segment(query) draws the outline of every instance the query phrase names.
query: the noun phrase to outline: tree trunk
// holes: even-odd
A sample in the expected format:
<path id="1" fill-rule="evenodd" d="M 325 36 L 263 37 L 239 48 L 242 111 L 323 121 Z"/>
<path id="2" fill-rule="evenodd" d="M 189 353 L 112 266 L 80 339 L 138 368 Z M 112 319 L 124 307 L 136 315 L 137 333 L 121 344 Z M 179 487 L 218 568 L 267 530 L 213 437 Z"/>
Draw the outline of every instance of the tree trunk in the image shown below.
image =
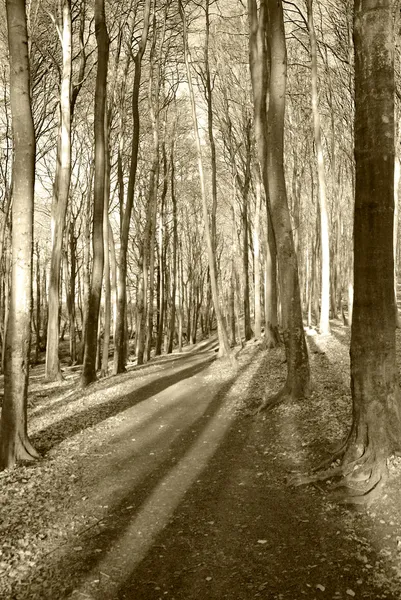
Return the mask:
<path id="1" fill-rule="evenodd" d="M 62 7 L 62 71 L 60 101 L 60 120 L 57 147 L 57 157 L 52 208 L 52 243 L 50 273 L 48 297 L 48 325 L 45 376 L 46 380 L 53 381 L 62 378 L 59 361 L 59 316 L 60 304 L 61 270 L 62 251 L 66 212 L 69 194 L 71 174 L 71 105 L 72 45 L 71 0 L 63 0 Z"/>
<path id="2" fill-rule="evenodd" d="M 270 98 L 268 116 L 267 160 L 268 170 L 268 194 L 278 257 L 282 323 L 287 362 L 287 378 L 284 390 L 271 402 L 267 401 L 269 405 L 278 401 L 283 397 L 300 398 L 308 395 L 310 380 L 309 361 L 303 326 L 297 260 L 287 199 L 283 160 L 285 95 L 286 83 L 286 52 L 282 4 L 276 0 L 267 0 L 269 19 L 269 41 L 271 70 L 270 75 Z"/>
<path id="3" fill-rule="evenodd" d="M 134 196 L 138 159 L 140 127 L 139 104 L 139 97 L 142 69 L 142 58 L 146 47 L 148 35 L 151 0 L 146 0 L 144 11 L 144 16 L 141 36 L 137 53 L 134 59 L 135 69 L 132 99 L 133 131 L 132 135 L 130 171 L 128 184 L 126 206 L 122 217 L 119 262 L 117 290 L 118 302 L 115 331 L 113 373 L 117 374 L 125 371 L 126 357 L 126 346 L 125 333 L 126 325 L 127 293 L 126 289 L 127 279 L 127 259 L 129 232 Z"/>
<path id="4" fill-rule="evenodd" d="M 394 188 L 394 23 L 391 0 L 354 0 L 355 98 L 355 160 L 356 166 L 354 240 L 354 305 L 351 336 L 351 386 L 353 405 L 353 421 L 343 462 L 343 468 L 348 482 L 352 484 L 353 501 L 369 501 L 379 493 L 386 476 L 386 459 L 393 451 L 400 451 L 401 441 L 399 389 L 396 363 L 393 244 Z"/>
<path id="5" fill-rule="evenodd" d="M 318 102 L 318 83 L 317 60 L 317 44 L 313 18 L 313 0 L 307 0 L 308 26 L 311 50 L 311 73 L 312 95 L 312 109 L 314 128 L 314 137 L 317 159 L 318 192 L 320 215 L 321 259 L 321 299 L 319 329 L 321 334 L 330 334 L 329 314 L 330 306 L 330 253 L 329 226 L 326 193 L 326 187 L 325 170 L 321 131 L 320 116 Z"/>
<path id="6" fill-rule="evenodd" d="M 77 355 L 77 362 L 82 365 L 83 361 L 85 337 L 85 334 L 87 327 L 89 304 L 90 280 L 90 244 L 91 240 L 90 229 L 91 207 L 92 197 L 92 187 L 94 172 L 94 163 L 91 161 L 88 177 L 88 186 L 86 194 L 85 203 L 84 239 L 83 244 L 83 264 L 82 268 L 83 272 L 82 279 L 83 288 L 82 303 L 82 330 L 81 341 Z"/>
<path id="7" fill-rule="evenodd" d="M 249 40 L 249 55 L 254 111 L 254 123 L 257 155 L 262 177 L 266 201 L 268 225 L 268 232 L 266 247 L 265 282 L 265 344 L 271 348 L 280 342 L 277 325 L 277 300 L 276 267 L 277 256 L 276 249 L 276 243 L 273 230 L 269 205 L 269 193 L 267 149 L 267 112 L 266 99 L 268 92 L 268 66 L 269 60 L 266 39 L 267 15 L 267 5 L 265 1 L 261 1 L 259 15 L 256 0 L 248 0 L 248 8 L 250 35 Z"/>
<path id="8" fill-rule="evenodd" d="M 29 441 L 27 430 L 27 403 L 29 368 L 32 306 L 32 269 L 33 213 L 35 170 L 35 137 L 30 98 L 30 80 L 25 0 L 6 0 L 10 73 L 10 87 L 11 109 L 13 124 L 13 147 L 14 151 L 12 205 L 12 255 L 11 294 L 8 324 L 6 336 L 4 379 L 4 395 L 0 426 L 0 469 L 11 468 L 20 460 L 31 460 L 39 456 Z"/>
<path id="9" fill-rule="evenodd" d="M 261 339 L 261 302 L 260 291 L 261 287 L 260 276 L 260 214 L 261 196 L 260 181 L 257 181 L 256 186 L 255 220 L 254 227 L 254 241 L 253 245 L 254 249 L 254 292 L 255 336 L 256 341 Z"/>
<path id="10" fill-rule="evenodd" d="M 171 146 L 170 161 L 170 170 L 171 194 L 173 213 L 173 273 L 171 299 L 171 310 L 169 330 L 168 348 L 166 352 L 170 353 L 172 352 L 175 333 L 176 303 L 177 275 L 177 259 L 178 237 L 177 201 L 175 191 L 175 177 L 174 154 L 175 147 L 174 138 L 174 134 Z"/>
<path id="11" fill-rule="evenodd" d="M 203 218 L 204 222 L 204 229 L 208 260 L 213 303 L 216 316 L 219 342 L 218 357 L 231 356 L 230 347 L 227 334 L 222 317 L 219 302 L 219 298 L 216 263 L 209 223 L 208 207 L 201 144 L 199 134 L 194 92 L 192 82 L 188 43 L 188 38 L 186 18 L 182 4 L 182 0 L 179 0 L 179 9 L 183 25 L 184 55 L 191 107 L 193 126 L 197 152 L 199 176 L 201 189 Z"/>
<path id="12" fill-rule="evenodd" d="M 109 214 L 110 182 L 110 162 L 109 139 L 109 123 L 107 117 L 105 120 L 105 184 L 104 191 L 103 224 L 104 261 L 104 331 L 102 343 L 102 352 L 101 377 L 106 377 L 108 374 L 108 368 L 111 322 L 111 296 L 110 265 Z"/>
<path id="13" fill-rule="evenodd" d="M 104 127 L 106 108 L 107 72 L 108 67 L 109 41 L 105 18 L 104 0 L 95 0 L 95 28 L 98 56 L 95 98 L 95 114 L 94 119 L 95 141 L 94 205 L 93 216 L 93 264 L 88 309 L 87 325 L 85 333 L 84 358 L 83 369 L 81 380 L 83 386 L 87 386 L 96 380 L 96 361 L 98 328 L 104 260 L 103 235 L 103 219 L 105 188 L 105 131 Z"/>

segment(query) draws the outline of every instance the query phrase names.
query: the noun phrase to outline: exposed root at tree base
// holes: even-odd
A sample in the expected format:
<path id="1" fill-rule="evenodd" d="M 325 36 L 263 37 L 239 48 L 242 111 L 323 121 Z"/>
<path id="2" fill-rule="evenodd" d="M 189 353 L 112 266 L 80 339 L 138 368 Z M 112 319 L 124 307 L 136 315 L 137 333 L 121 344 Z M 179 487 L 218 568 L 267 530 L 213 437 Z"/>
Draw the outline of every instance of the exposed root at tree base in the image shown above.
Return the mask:
<path id="1" fill-rule="evenodd" d="M 287 402 L 296 401 L 300 401 L 306 394 L 296 390 L 298 390 L 298 386 L 293 386 L 286 383 L 282 389 L 277 394 L 270 396 L 266 394 L 263 396 L 261 404 L 255 413 L 257 415 L 262 412 L 271 410 L 280 404 Z"/>
<path id="2" fill-rule="evenodd" d="M 376 457 L 374 452 L 365 447 L 363 453 L 356 459 L 350 460 L 346 457 L 347 441 L 335 451 L 331 457 L 322 463 L 319 468 L 315 468 L 309 473 L 296 473 L 287 478 L 287 484 L 294 487 L 327 481 L 331 480 L 326 490 L 330 498 L 342 504 L 368 506 L 381 495 L 388 478 L 388 471 L 385 459 Z M 340 465 L 334 464 L 340 457 L 344 457 Z M 329 465 L 333 465 L 325 469 L 321 467 Z M 332 479 L 337 480 L 331 484 Z"/>
<path id="3" fill-rule="evenodd" d="M 35 449 L 27 436 L 23 437 L 19 435 L 19 442 L 16 449 L 16 457 L 17 461 L 27 461 L 31 462 L 40 458 L 40 455 L 36 449 Z"/>

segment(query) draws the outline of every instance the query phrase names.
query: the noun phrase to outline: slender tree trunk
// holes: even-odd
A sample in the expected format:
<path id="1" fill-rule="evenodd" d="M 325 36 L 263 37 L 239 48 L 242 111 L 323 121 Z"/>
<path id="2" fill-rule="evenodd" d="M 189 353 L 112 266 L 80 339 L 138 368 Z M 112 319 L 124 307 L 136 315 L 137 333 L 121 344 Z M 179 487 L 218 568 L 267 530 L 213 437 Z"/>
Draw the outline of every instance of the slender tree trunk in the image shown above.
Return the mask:
<path id="1" fill-rule="evenodd" d="M 310 376 L 308 355 L 303 327 L 297 260 L 292 233 L 292 228 L 287 199 L 283 160 L 285 95 L 286 83 L 286 52 L 282 4 L 276 0 L 267 0 L 269 20 L 270 74 L 270 98 L 268 116 L 268 132 L 267 147 L 269 200 L 278 256 L 282 326 L 287 362 L 287 380 L 284 388 L 277 398 L 265 401 L 271 406 L 283 397 L 301 398 L 309 394 Z"/>
<path id="2" fill-rule="evenodd" d="M 177 198 L 176 200 L 175 185 L 175 176 L 174 153 L 175 148 L 174 135 L 173 136 L 173 140 L 171 145 L 170 162 L 170 184 L 173 215 L 173 276 L 172 280 L 171 305 L 168 346 L 167 352 L 171 353 L 173 349 L 174 338 L 175 334 L 176 306 L 177 274 L 177 259 L 178 237 Z"/>
<path id="3" fill-rule="evenodd" d="M 110 224 L 110 220 L 108 220 L 108 225 L 109 233 L 108 233 L 110 253 L 110 262 L 111 284 L 111 301 L 112 307 L 113 329 L 113 341 L 115 338 L 115 332 L 117 309 L 117 269 L 116 254 L 114 238 L 113 232 L 112 228 Z"/>
<path id="4" fill-rule="evenodd" d="M 27 430 L 27 403 L 29 368 L 31 329 L 32 299 L 32 263 L 34 187 L 35 173 L 35 137 L 30 98 L 30 77 L 28 51 L 28 41 L 25 0 L 6 0 L 10 73 L 10 87 L 11 109 L 13 124 L 13 147 L 14 151 L 12 205 L 12 254 L 11 293 L 5 352 L 4 379 L 4 395 L 0 426 L 0 469 L 11 468 L 20 460 L 31 460 L 39 456 L 29 441 Z"/>
<path id="5" fill-rule="evenodd" d="M 149 27 L 151 0 L 146 0 L 145 4 L 142 31 L 137 54 L 134 59 L 135 69 L 132 100 L 133 130 L 131 148 L 131 161 L 126 204 L 122 219 L 117 290 L 118 298 L 118 307 L 116 316 L 113 373 L 117 374 L 125 371 L 126 357 L 126 347 L 125 332 L 126 326 L 127 292 L 126 288 L 127 280 L 127 259 L 129 232 L 134 196 L 138 159 L 140 127 L 139 98 L 142 70 L 142 60 L 147 42 Z M 137 332 L 138 326 L 142 326 L 142 319 L 138 319 Z M 138 302 L 144 303 L 144 299 L 140 296 Z M 137 310 L 144 310 L 144 305 Z M 140 336 L 137 334 L 137 343 Z"/>
<path id="6" fill-rule="evenodd" d="M 313 0 L 307 0 L 308 22 L 308 27 L 311 50 L 311 73 L 312 95 L 312 110 L 314 126 L 314 137 L 317 159 L 318 191 L 320 215 L 321 259 L 321 300 L 319 329 L 321 334 L 326 334 L 330 333 L 329 313 L 330 307 L 330 254 L 329 225 L 326 194 L 326 185 L 323 149 L 321 135 L 321 129 L 320 116 L 318 102 L 318 83 L 317 60 L 317 44 L 313 16 Z"/>
<path id="7" fill-rule="evenodd" d="M 82 278 L 83 290 L 82 305 L 82 330 L 81 341 L 77 355 L 77 362 L 82 365 L 83 361 L 85 334 L 87 327 L 89 304 L 90 280 L 90 244 L 91 240 L 90 229 L 91 207 L 92 199 L 92 187 L 94 172 L 94 163 L 92 162 L 89 169 L 88 180 L 88 188 L 86 193 L 85 204 L 84 236 L 83 247 L 83 262 L 82 269 L 83 273 Z"/>
<path id="8" fill-rule="evenodd" d="M 109 213 L 110 179 L 110 162 L 109 139 L 109 132 L 108 119 L 105 119 L 105 187 L 104 191 L 103 224 L 104 260 L 104 330 L 102 350 L 101 377 L 106 377 L 108 374 L 108 365 L 110 340 L 111 320 L 111 293 L 110 266 Z"/>
<path id="9" fill-rule="evenodd" d="M 76 293 L 76 278 L 77 274 L 76 265 L 76 242 L 77 240 L 75 234 L 75 222 L 73 219 L 70 226 L 69 244 L 70 246 L 70 280 L 69 291 L 71 299 L 69 320 L 70 320 L 69 340 L 70 348 L 70 354 L 71 364 L 75 364 L 77 356 L 76 347 L 76 307 L 75 303 Z"/>
<path id="10" fill-rule="evenodd" d="M 254 108 L 254 123 L 257 154 L 265 192 L 268 224 L 266 254 L 265 285 L 265 344 L 271 348 L 277 345 L 280 341 L 278 332 L 277 303 L 276 265 L 277 259 L 276 242 L 272 224 L 269 203 L 268 161 L 267 152 L 267 112 L 266 99 L 268 92 L 268 72 L 269 60 L 266 39 L 267 15 L 267 3 L 263 0 L 260 4 L 259 15 L 256 0 L 248 0 L 248 8 L 250 35 L 249 42 L 249 56 Z"/>
<path id="11" fill-rule="evenodd" d="M 249 272 L 249 239 L 248 216 L 248 202 L 250 178 L 250 142 L 247 149 L 247 159 L 246 170 L 243 189 L 242 221 L 243 233 L 243 246 L 242 250 L 243 268 L 243 289 L 244 299 L 243 303 L 244 309 L 244 330 L 245 340 L 247 341 L 251 339 L 253 335 L 251 324 L 250 305 Z"/>
<path id="12" fill-rule="evenodd" d="M 93 235 L 93 264 L 88 308 L 87 325 L 85 333 L 84 358 L 83 369 L 81 381 L 84 387 L 96 380 L 96 360 L 98 327 L 104 260 L 103 235 L 103 220 L 105 189 L 105 131 L 104 127 L 106 108 L 107 72 L 108 67 L 109 41 L 105 18 L 104 0 L 95 0 L 95 27 L 98 55 L 97 75 L 96 79 L 94 127 L 95 131 L 95 163 L 94 186 Z"/>
<path id="13" fill-rule="evenodd" d="M 52 208 L 52 244 L 48 300 L 48 325 L 45 376 L 48 381 L 62 379 L 58 355 L 59 347 L 59 312 L 60 308 L 61 268 L 63 238 L 71 175 L 71 110 L 72 88 L 71 84 L 72 66 L 72 39 L 71 0 L 63 0 L 62 7 L 62 61 L 63 59 L 60 99 L 60 120 L 57 147 L 57 159 Z"/>
<path id="14" fill-rule="evenodd" d="M 218 357 L 229 356 L 231 353 L 227 333 L 223 321 L 220 308 L 215 257 L 213 250 L 212 238 L 209 226 L 209 220 L 206 189 L 204 173 L 202 152 L 199 134 L 194 92 L 192 84 L 192 80 L 188 44 L 188 37 L 185 13 L 182 4 L 182 0 L 179 0 L 179 10 L 181 15 L 183 26 L 184 56 L 191 106 L 193 126 L 194 133 L 197 151 L 199 176 L 201 189 L 203 218 L 204 222 L 204 228 L 208 259 L 213 302 L 217 323 L 219 343 Z"/>
<path id="15" fill-rule="evenodd" d="M 37 241 L 36 246 L 36 328 L 35 351 L 35 363 L 37 363 L 39 359 L 40 348 L 41 338 L 41 292 L 40 269 L 40 255 L 39 244 Z"/>
<path id="16" fill-rule="evenodd" d="M 261 302 L 260 291 L 261 287 L 260 276 L 260 217 L 261 195 L 260 182 L 258 181 L 256 185 L 255 221 L 254 226 L 254 241 L 253 245 L 254 249 L 254 303 L 255 325 L 255 339 L 258 340 L 261 338 Z"/>

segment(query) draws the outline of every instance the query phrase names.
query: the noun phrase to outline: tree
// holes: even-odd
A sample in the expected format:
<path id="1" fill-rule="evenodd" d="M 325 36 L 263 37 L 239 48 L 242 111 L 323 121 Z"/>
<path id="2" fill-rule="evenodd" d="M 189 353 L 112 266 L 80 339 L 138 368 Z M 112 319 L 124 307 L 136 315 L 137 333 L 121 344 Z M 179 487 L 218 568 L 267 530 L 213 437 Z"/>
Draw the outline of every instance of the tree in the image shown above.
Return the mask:
<path id="1" fill-rule="evenodd" d="M 95 0 L 95 26 L 98 55 L 97 75 L 96 79 L 94 124 L 95 140 L 94 204 L 93 219 L 93 263 L 88 308 L 84 347 L 84 361 L 81 381 L 84 387 L 96 380 L 96 360 L 98 325 L 104 261 L 103 232 L 103 218 L 105 197 L 106 156 L 105 133 L 106 98 L 109 45 L 109 38 L 106 25 L 104 0 Z"/>
<path id="2" fill-rule="evenodd" d="M 126 342 L 125 338 L 127 294 L 127 259 L 129 232 L 137 172 L 140 132 L 139 97 L 142 72 L 142 60 L 146 47 L 149 29 L 151 0 L 146 0 L 145 4 L 142 31 L 137 52 L 134 58 L 135 71 L 132 95 L 133 131 L 131 145 L 131 158 L 126 205 L 121 217 L 121 232 L 117 290 L 117 308 L 115 330 L 113 371 L 115 375 L 125 370 L 126 356 Z M 145 299 L 141 299 L 142 304 L 144 308 Z"/>
<path id="3" fill-rule="evenodd" d="M 297 257 L 295 249 L 288 203 L 284 170 L 284 122 L 285 94 L 287 75 L 287 61 L 282 3 L 275 0 L 264 0 L 261 7 L 267 11 L 269 60 L 270 67 L 269 98 L 269 106 L 267 118 L 266 157 L 267 166 L 261 165 L 263 176 L 267 179 L 269 208 L 277 250 L 279 269 L 279 278 L 283 334 L 287 363 L 287 380 L 281 392 L 272 398 L 265 398 L 262 407 L 271 407 L 287 397 L 297 399 L 308 395 L 310 378 L 308 354 L 303 327 L 301 301 L 299 285 Z M 260 96 L 255 96 L 255 100 L 259 100 Z M 261 25 L 266 21 L 262 18 Z"/>
<path id="4" fill-rule="evenodd" d="M 268 24 L 268 36 L 270 56 L 270 73 L 267 145 L 267 172 L 269 207 L 277 249 L 279 269 L 279 281 L 282 312 L 282 324 L 287 363 L 287 378 L 283 390 L 274 398 L 265 398 L 263 406 L 271 407 L 287 397 L 297 399 L 309 395 L 310 376 L 308 355 L 303 326 L 297 260 L 292 232 L 292 227 L 288 205 L 284 169 L 284 122 L 286 75 L 286 50 L 282 3 L 275 0 L 265 0 L 267 4 Z"/>
<path id="5" fill-rule="evenodd" d="M 64 227 L 70 186 L 71 172 L 71 112 L 72 90 L 71 82 L 72 70 L 72 39 L 71 0 L 63 0 L 62 9 L 62 31 L 58 28 L 62 50 L 62 68 L 60 98 L 60 116 L 59 133 L 57 145 L 57 156 L 52 207 L 52 246 L 48 302 L 48 327 L 46 353 L 46 366 L 45 371 L 46 379 L 53 380 L 61 378 L 61 374 L 58 355 L 59 343 L 59 306 L 62 252 Z"/>
<path id="6" fill-rule="evenodd" d="M 220 308 L 216 263 L 209 223 L 207 200 L 201 144 L 200 139 L 194 92 L 193 88 L 191 71 L 188 42 L 187 22 L 185 12 L 182 4 L 182 0 L 179 0 L 179 9 L 183 26 L 184 55 L 191 108 L 194 134 L 197 151 L 198 165 L 202 202 L 203 221 L 208 260 L 210 280 L 213 302 L 217 324 L 219 343 L 219 349 L 218 353 L 219 357 L 227 356 L 231 355 L 228 338 Z"/>
<path id="7" fill-rule="evenodd" d="M 340 476 L 345 490 L 340 490 L 342 499 L 352 504 L 369 503 L 380 494 L 387 477 L 386 461 L 390 454 L 401 450 L 401 409 L 396 362 L 393 250 L 394 186 L 394 24 L 391 0 L 354 0 L 355 108 L 355 169 L 354 266 L 354 301 L 351 334 L 351 388 L 353 407 L 352 425 L 346 441 L 326 463 L 331 464 L 334 458 L 341 458 L 340 466 L 306 477 L 295 478 L 296 484 Z"/>
<path id="8" fill-rule="evenodd" d="M 330 253 L 329 226 L 326 193 L 326 184 L 324 159 L 318 96 L 317 46 L 316 36 L 313 15 L 313 0 L 307 0 L 307 9 L 308 27 L 311 51 L 311 67 L 312 109 L 314 129 L 314 137 L 317 161 L 318 189 L 320 225 L 321 267 L 321 300 L 319 330 L 321 334 L 328 334 L 330 331 L 329 314 L 330 304 Z"/>
<path id="9" fill-rule="evenodd" d="M 249 36 L 249 55 L 250 71 L 253 95 L 254 121 L 254 127 L 257 153 L 267 205 L 268 234 L 265 247 L 265 345 L 271 348 L 279 344 L 279 336 L 277 324 L 277 291 L 276 286 L 277 272 L 276 268 L 277 254 L 276 242 L 271 221 L 271 214 L 268 207 L 269 189 L 267 162 L 267 133 L 268 129 L 267 116 L 267 98 L 269 81 L 268 64 L 267 29 L 267 5 L 262 1 L 258 12 L 256 0 L 248 0 Z"/>
<path id="10" fill-rule="evenodd" d="M 33 237 L 33 209 L 35 170 L 35 139 L 30 96 L 30 78 L 25 0 L 6 0 L 10 71 L 10 88 L 14 154 L 12 196 L 12 255 L 11 294 L 5 353 L 4 384 L 4 396 L 0 428 L 0 469 L 12 467 L 18 460 L 31 460 L 39 456 L 30 442 L 27 433 L 27 398 L 31 331 L 32 259 Z"/>
<path id="11" fill-rule="evenodd" d="M 386 476 L 386 460 L 390 453 L 401 448 L 400 405 L 395 348 L 395 326 L 393 252 L 394 182 L 394 25 L 391 0 L 354 0 L 355 103 L 355 162 L 356 168 L 354 234 L 354 303 L 351 336 L 351 386 L 353 405 L 353 421 L 345 451 L 342 467 L 348 486 L 355 486 L 356 501 L 370 500 L 379 493 Z"/>

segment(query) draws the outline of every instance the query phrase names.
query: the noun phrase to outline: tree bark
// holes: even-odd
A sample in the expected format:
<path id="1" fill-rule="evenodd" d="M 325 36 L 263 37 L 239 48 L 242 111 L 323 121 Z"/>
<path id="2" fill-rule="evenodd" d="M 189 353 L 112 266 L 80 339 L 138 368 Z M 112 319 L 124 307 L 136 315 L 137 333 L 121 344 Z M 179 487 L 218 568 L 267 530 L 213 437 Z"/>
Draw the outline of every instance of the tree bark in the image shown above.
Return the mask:
<path id="1" fill-rule="evenodd" d="M 266 248 L 265 293 L 265 344 L 271 349 L 280 342 L 277 323 L 277 296 L 276 273 L 277 252 L 275 238 L 271 221 L 269 202 L 268 162 L 267 151 L 267 107 L 266 100 L 268 92 L 268 74 L 269 60 L 266 37 L 267 19 L 267 5 L 265 1 L 261 2 L 258 15 L 256 0 L 248 0 L 248 8 L 250 35 L 249 40 L 249 57 L 254 109 L 254 123 L 257 154 L 261 172 L 263 185 L 265 192 L 268 226 Z"/>
<path id="2" fill-rule="evenodd" d="M 261 336 L 261 300 L 260 291 L 261 287 L 260 274 L 260 217 L 261 195 L 261 186 L 260 181 L 257 181 L 256 186 L 255 213 L 255 218 L 253 235 L 254 239 L 253 245 L 254 249 L 254 291 L 255 337 L 256 340 L 260 340 Z"/>
<path id="3" fill-rule="evenodd" d="M 173 263 L 172 267 L 173 271 L 171 298 L 171 309 L 169 331 L 169 335 L 167 353 L 171 353 L 173 351 L 173 347 L 175 332 L 176 308 L 177 273 L 177 260 L 178 236 L 177 200 L 175 190 L 175 169 L 174 160 L 175 149 L 174 134 L 171 146 L 170 159 L 170 184 L 173 215 Z"/>
<path id="4" fill-rule="evenodd" d="M 294 245 L 291 222 L 287 199 L 283 159 L 285 94 L 286 84 L 286 51 L 282 3 L 275 0 L 267 0 L 269 23 L 268 31 L 270 54 L 270 98 L 268 116 L 267 161 L 269 202 L 278 256 L 282 327 L 287 361 L 287 379 L 283 390 L 276 398 L 266 401 L 269 406 L 286 397 L 298 399 L 309 395 L 310 375 L 308 355 L 303 326 L 299 284 L 297 258 Z"/>
<path id="5" fill-rule="evenodd" d="M 311 50 L 311 76 L 312 98 L 312 111 L 314 127 L 314 137 L 317 160 L 318 191 L 320 218 L 321 256 L 321 302 L 320 311 L 319 330 L 321 334 L 330 334 L 329 314 L 330 308 L 330 252 L 329 225 L 327 205 L 325 169 L 322 140 L 320 115 L 318 101 L 318 82 L 317 59 L 317 44 L 313 16 L 313 0 L 307 0 L 308 26 Z"/>
<path id="6" fill-rule="evenodd" d="M 105 131 L 104 127 L 106 108 L 107 72 L 108 68 L 109 40 L 105 18 L 105 11 L 104 0 L 95 0 L 95 29 L 97 45 L 98 59 L 95 96 L 95 115 L 94 119 L 95 141 L 94 205 L 93 216 L 93 263 L 88 308 L 87 324 L 85 333 L 84 356 L 83 370 L 81 380 L 82 385 L 86 386 L 96 380 L 96 363 L 98 327 L 104 260 L 103 235 L 103 220 L 105 185 Z"/>
<path id="7" fill-rule="evenodd" d="M 398 375 L 396 364 L 393 243 L 394 191 L 394 25 L 391 0 L 355 0 L 354 9 L 355 94 L 355 159 L 356 169 L 354 235 L 354 305 L 351 335 L 351 386 L 353 405 L 353 421 L 342 466 L 348 475 L 346 482 L 353 485 L 354 501 L 369 501 L 379 493 L 386 478 L 386 459 L 393 451 L 399 451 L 401 438 Z"/>
<path id="8" fill-rule="evenodd" d="M 72 89 L 71 83 L 72 69 L 72 39 L 71 0 L 63 0 L 62 9 L 62 35 L 61 39 L 62 51 L 62 69 L 60 99 L 60 120 L 57 147 L 57 158 L 52 207 L 52 244 L 48 299 L 48 327 L 46 353 L 45 377 L 49 382 L 62 378 L 59 361 L 59 321 L 62 253 L 63 239 L 71 176 L 71 111 Z"/>
<path id="9" fill-rule="evenodd" d="M 0 469 L 11 468 L 20 460 L 31 460 L 39 456 L 29 441 L 27 430 L 27 404 L 32 312 L 32 269 L 33 213 L 35 170 L 35 137 L 30 98 L 30 78 L 25 0 L 6 0 L 10 73 L 10 92 L 13 129 L 13 147 L 14 151 L 12 205 L 12 256 L 11 293 L 5 352 L 4 381 L 4 396 L 0 426 Z"/>
<path id="10" fill-rule="evenodd" d="M 134 196 L 138 159 L 140 127 L 139 104 L 139 98 L 142 70 L 142 60 L 146 47 L 149 27 L 151 0 L 146 0 L 144 11 L 144 16 L 141 36 L 137 53 L 134 59 L 135 69 L 132 98 L 133 131 L 132 135 L 130 172 L 128 184 L 126 205 L 123 213 L 121 227 L 119 262 L 117 288 L 117 309 L 115 331 L 113 373 L 116 374 L 124 372 L 126 363 L 126 342 L 125 338 L 127 301 L 127 259 L 129 232 Z"/>
<path id="11" fill-rule="evenodd" d="M 219 298 L 216 263 L 209 223 L 206 188 L 205 182 L 201 144 L 199 134 L 198 124 L 195 101 L 191 72 L 188 44 L 188 36 L 187 31 L 186 18 L 182 4 L 182 0 L 179 0 L 179 9 L 183 25 L 184 58 L 185 62 L 191 106 L 194 135 L 197 149 L 198 166 L 202 200 L 202 208 L 204 224 L 204 229 L 208 260 L 213 303 L 216 316 L 219 342 L 218 357 L 231 356 L 230 347 L 219 304 Z"/>

